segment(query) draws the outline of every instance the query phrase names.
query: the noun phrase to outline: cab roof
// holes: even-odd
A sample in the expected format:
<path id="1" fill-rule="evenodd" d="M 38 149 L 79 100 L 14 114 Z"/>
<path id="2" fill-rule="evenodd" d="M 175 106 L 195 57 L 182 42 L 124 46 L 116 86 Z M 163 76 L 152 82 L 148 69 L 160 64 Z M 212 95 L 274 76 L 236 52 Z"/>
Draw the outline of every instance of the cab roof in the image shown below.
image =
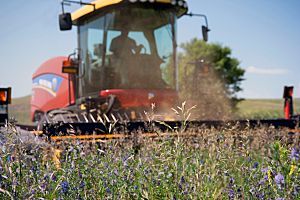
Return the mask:
<path id="1" fill-rule="evenodd" d="M 187 12 L 187 4 L 185 0 L 96 0 L 90 3 L 94 5 L 95 6 L 90 5 L 86 5 L 84 6 L 72 13 L 72 21 L 75 22 L 82 17 L 83 17 L 93 12 L 109 6 L 111 6 L 127 2 L 134 3 L 155 3 L 170 4 L 174 6 L 179 6 L 186 9 Z"/>

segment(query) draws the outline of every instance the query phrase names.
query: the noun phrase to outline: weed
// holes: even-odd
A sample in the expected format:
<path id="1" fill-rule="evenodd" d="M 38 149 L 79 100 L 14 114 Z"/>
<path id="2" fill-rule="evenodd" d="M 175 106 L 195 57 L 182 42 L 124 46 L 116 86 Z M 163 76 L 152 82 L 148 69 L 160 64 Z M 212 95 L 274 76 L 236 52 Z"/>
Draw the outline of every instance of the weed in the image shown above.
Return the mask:
<path id="1" fill-rule="evenodd" d="M 196 136 L 177 138 L 169 137 L 159 138 L 140 138 L 143 144 L 140 148 L 139 154 L 135 155 L 130 142 L 126 141 L 112 141 L 101 145 L 101 149 L 96 145 L 87 145 L 78 143 L 70 146 L 60 146 L 64 150 L 60 158 L 60 167 L 51 159 L 56 152 L 51 151 L 52 146 L 32 136 L 24 137 L 24 133 L 17 129 L 12 128 L 1 131 L 0 170 L 0 199 L 37 199 L 41 198 L 48 199 L 281 199 L 296 199 L 300 197 L 300 176 L 299 143 L 286 143 L 289 139 L 286 135 L 286 130 L 281 130 L 270 127 L 262 127 L 255 129 L 246 128 L 241 130 L 234 126 L 230 128 L 213 129 L 201 128 L 195 130 Z"/>

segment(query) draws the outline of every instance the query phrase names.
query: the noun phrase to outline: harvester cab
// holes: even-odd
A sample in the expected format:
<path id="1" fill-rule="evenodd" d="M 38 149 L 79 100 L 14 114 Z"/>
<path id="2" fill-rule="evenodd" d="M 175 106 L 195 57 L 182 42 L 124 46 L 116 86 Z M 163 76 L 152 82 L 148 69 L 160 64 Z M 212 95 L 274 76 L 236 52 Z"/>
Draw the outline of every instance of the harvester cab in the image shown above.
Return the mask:
<path id="1" fill-rule="evenodd" d="M 10 87 L 8 88 L 0 88 L 0 126 L 5 124 L 7 122 L 8 118 L 8 104 L 12 103 L 11 102 L 11 89 Z"/>
<path id="2" fill-rule="evenodd" d="M 208 27 L 206 16 L 188 13 L 187 3 L 183 0 L 97 0 L 91 3 L 85 3 L 81 1 L 62 0 L 62 7 L 63 12 L 59 17 L 60 30 L 70 30 L 73 26 L 77 26 L 78 40 L 78 48 L 75 53 L 68 57 L 53 59 L 43 64 L 33 77 L 34 87 L 32 105 L 32 119 L 36 121 L 42 120 L 39 113 L 48 113 L 43 121 L 79 122 L 77 121 L 90 122 L 117 120 L 136 121 L 140 119 L 146 120 L 145 111 L 151 111 L 154 104 L 156 112 L 164 113 L 165 109 L 169 110 L 178 103 L 178 73 L 176 52 L 177 48 L 177 20 L 184 15 L 204 17 L 206 25 L 202 27 L 203 39 L 207 40 Z M 84 6 L 71 14 L 65 12 L 65 4 L 76 3 Z M 55 66 L 58 62 L 63 63 L 62 71 L 58 71 L 59 67 Z M 39 90 L 46 88 L 47 92 Z"/>

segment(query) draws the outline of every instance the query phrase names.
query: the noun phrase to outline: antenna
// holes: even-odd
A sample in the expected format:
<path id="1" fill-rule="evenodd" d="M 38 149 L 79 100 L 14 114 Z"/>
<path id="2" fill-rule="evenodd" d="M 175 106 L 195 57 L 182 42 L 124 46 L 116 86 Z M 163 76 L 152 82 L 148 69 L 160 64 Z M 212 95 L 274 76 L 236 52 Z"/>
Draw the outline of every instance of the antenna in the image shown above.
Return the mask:
<path id="1" fill-rule="evenodd" d="M 87 5 L 93 6 L 94 10 L 96 9 L 95 6 L 95 4 L 90 3 L 86 2 L 82 2 L 82 0 L 78 1 L 68 0 L 62 0 L 61 4 L 62 6 L 62 11 L 64 14 L 64 6 L 66 5 L 70 6 L 72 4 Z"/>

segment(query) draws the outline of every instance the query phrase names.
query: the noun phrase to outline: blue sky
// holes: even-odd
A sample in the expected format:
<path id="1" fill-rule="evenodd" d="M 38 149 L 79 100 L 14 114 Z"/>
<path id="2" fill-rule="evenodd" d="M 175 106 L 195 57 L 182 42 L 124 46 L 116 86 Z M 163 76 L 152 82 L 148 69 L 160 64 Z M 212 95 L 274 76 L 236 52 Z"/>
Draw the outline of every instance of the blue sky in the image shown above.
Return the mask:
<path id="1" fill-rule="evenodd" d="M 241 67 L 246 70 L 245 79 L 242 85 L 244 91 L 240 93 L 240 97 L 251 98 L 282 98 L 283 85 L 295 85 L 295 96 L 300 97 L 300 11 L 300 0 L 294 0 L 205 0 L 188 0 L 190 12 L 207 14 L 210 28 L 209 42 L 217 42 L 232 49 L 232 56 L 241 61 Z M 75 29 L 68 32 L 60 32 L 58 26 L 58 15 L 61 11 L 60 0 L 55 0 L 11 0 L 0 3 L 0 57 L 1 61 L 0 68 L 0 86 L 13 86 L 13 96 L 18 97 L 27 95 L 31 93 L 31 75 L 43 62 L 52 57 L 71 53 L 76 47 L 77 38 Z M 183 17 L 178 24 L 178 37 L 179 43 L 187 42 L 195 37 L 201 37 L 201 29 L 202 21 L 198 18 Z"/>

